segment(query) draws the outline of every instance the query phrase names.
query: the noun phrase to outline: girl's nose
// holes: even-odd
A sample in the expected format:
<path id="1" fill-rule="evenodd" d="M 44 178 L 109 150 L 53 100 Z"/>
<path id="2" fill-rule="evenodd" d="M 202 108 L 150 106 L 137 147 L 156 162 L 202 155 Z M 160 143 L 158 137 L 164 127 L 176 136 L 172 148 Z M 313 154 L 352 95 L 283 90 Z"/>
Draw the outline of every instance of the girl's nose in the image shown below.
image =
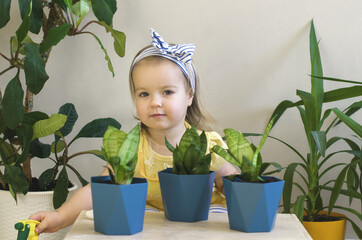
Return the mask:
<path id="1" fill-rule="evenodd" d="M 161 107 L 162 105 L 162 97 L 158 96 L 153 96 L 151 100 L 151 106 L 154 107 Z"/>

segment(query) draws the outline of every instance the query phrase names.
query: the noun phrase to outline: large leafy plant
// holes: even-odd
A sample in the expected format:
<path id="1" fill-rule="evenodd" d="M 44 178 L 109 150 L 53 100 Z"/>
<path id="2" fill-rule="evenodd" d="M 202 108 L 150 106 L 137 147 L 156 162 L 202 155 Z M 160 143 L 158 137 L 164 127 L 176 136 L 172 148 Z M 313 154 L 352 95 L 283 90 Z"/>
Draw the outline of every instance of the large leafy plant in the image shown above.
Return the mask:
<path id="1" fill-rule="evenodd" d="M 54 190 L 53 201 L 54 208 L 60 207 L 65 201 L 68 194 L 69 181 L 67 169 L 73 171 L 83 186 L 88 183 L 81 175 L 78 170 L 70 164 L 70 160 L 78 156 L 86 154 L 93 154 L 100 157 L 101 153 L 95 150 L 86 150 L 75 153 L 71 153 L 70 145 L 79 139 L 86 138 L 102 138 L 109 125 L 120 128 L 121 124 L 112 118 L 100 118 L 87 123 L 71 141 L 67 142 L 65 137 L 70 134 L 78 118 L 77 112 L 73 104 L 67 103 L 60 108 L 58 114 L 54 114 L 49 117 L 45 114 L 40 112 L 32 112 L 26 114 L 26 121 L 32 121 L 32 136 L 24 141 L 27 149 L 20 154 L 11 155 L 12 146 L 3 141 L 1 156 L 5 171 L 1 179 L 2 189 L 9 189 L 16 201 L 17 196 L 15 192 L 27 193 L 29 186 L 28 181 L 17 161 L 21 161 L 25 159 L 25 152 L 30 160 L 34 158 L 49 159 L 55 164 L 40 175 L 38 186 L 32 186 L 32 188 L 38 188 L 38 190 Z M 54 134 L 54 140 L 50 144 L 41 142 L 43 138 Z"/>
<path id="2" fill-rule="evenodd" d="M 204 131 L 199 135 L 196 128 L 193 126 L 187 129 L 183 135 L 178 145 L 174 147 L 165 139 L 166 146 L 173 154 L 173 173 L 181 175 L 194 175 L 209 174 L 209 167 L 211 160 L 211 153 L 206 154 L 208 145 L 206 136 Z"/>
<path id="3" fill-rule="evenodd" d="M 64 124 L 60 129 L 54 132 L 54 141 L 50 144 L 43 144 L 38 138 L 32 137 L 36 140 L 32 141 L 30 145 L 30 157 L 47 158 L 51 160 L 54 164 L 54 166 L 44 171 L 39 178 L 39 187 L 42 189 L 54 189 L 53 202 L 54 208 L 60 207 L 66 200 L 68 193 L 69 180 L 67 170 L 73 171 L 83 186 L 89 183 L 84 179 L 80 173 L 75 167 L 71 165 L 70 161 L 79 156 L 87 154 L 92 154 L 100 157 L 102 156 L 100 152 L 96 150 L 84 150 L 75 153 L 70 151 L 71 150 L 70 146 L 80 139 L 89 138 L 102 138 L 109 125 L 116 128 L 121 128 L 121 124 L 113 118 L 99 118 L 92 121 L 83 126 L 79 132 L 68 142 L 65 137 L 71 133 L 78 118 L 78 115 L 74 104 L 68 103 L 60 107 L 58 114 L 66 117 Z M 48 122 L 44 122 L 43 127 L 52 126 Z"/>
<path id="4" fill-rule="evenodd" d="M 0 52 L 1 58 L 9 63 L 8 67 L 0 72 L 1 81 L 6 85 L 5 91 L 0 89 L 0 167 L 0 181 L 2 188 L 9 188 L 14 196 L 16 192 L 27 193 L 32 182 L 31 165 L 30 159 L 34 156 L 29 152 L 36 144 L 40 136 L 36 136 L 34 124 L 39 121 L 44 121 L 42 126 L 47 129 L 46 135 L 55 133 L 61 126 L 54 127 L 53 118 L 47 119 L 49 115 L 39 112 L 32 112 L 35 95 L 42 91 L 44 85 L 49 78 L 45 68 L 52 49 L 55 46 L 67 36 L 75 36 L 83 34 L 88 34 L 94 37 L 99 44 L 104 53 L 109 70 L 114 74 L 112 65 L 106 50 L 98 37 L 87 29 L 92 24 L 98 24 L 114 37 L 114 50 L 121 58 L 125 53 L 125 34 L 113 29 L 113 17 L 117 9 L 117 0 L 79 0 L 75 1 L 69 0 L 24 0 L 18 2 L 22 21 L 17 29 L 14 29 L 14 36 L 9 37 L 9 55 Z M 0 30 L 10 21 L 10 10 L 11 0 L 2 0 L 0 6 Z M 83 21 L 91 8 L 97 20 L 92 20 L 85 23 Z M 65 157 L 56 158 L 56 162 L 66 165 Z M 9 80 L 2 76 L 7 76 L 15 69 L 13 77 Z M 38 34 L 42 39 L 39 43 L 33 40 L 38 38 Z M 67 152 L 67 146 L 64 151 Z"/>
<path id="5" fill-rule="evenodd" d="M 140 128 L 137 124 L 128 134 L 114 127 L 109 126 L 103 137 L 103 143 L 102 154 L 105 160 L 108 162 L 112 169 L 108 168 L 109 173 L 111 181 L 111 183 L 116 184 L 122 185 L 131 183 L 134 175 L 134 171 L 138 160 L 137 150 L 138 150 L 140 135 Z"/>
<path id="6" fill-rule="evenodd" d="M 272 127 L 273 121 L 271 121 L 268 125 L 259 143 L 258 147 L 251 143 L 246 139 L 242 133 L 230 128 L 224 130 L 226 140 L 228 149 L 224 149 L 216 144 L 212 149 L 212 151 L 219 155 L 232 164 L 240 168 L 241 173 L 239 178 L 243 181 L 248 182 L 264 182 L 264 179 L 260 176 L 264 175 L 268 175 L 276 172 L 281 171 L 281 167 L 278 163 L 274 162 L 267 163 L 263 163 L 262 158 L 260 152 L 265 142 Z M 270 165 L 276 166 L 276 170 L 271 172 L 264 172 Z"/>
<path id="7" fill-rule="evenodd" d="M 362 126 L 352 119 L 351 115 L 360 109 L 362 105 L 362 101 L 360 99 L 349 105 L 346 109 L 342 111 L 335 107 L 330 108 L 323 111 L 323 103 L 349 99 L 362 96 L 362 89 L 361 82 L 350 81 L 339 79 L 323 77 L 322 64 L 318 44 L 315 33 L 313 21 L 310 30 L 311 87 L 311 92 L 297 90 L 297 94 L 300 100 L 295 102 L 287 100 L 281 102 L 275 110 L 272 116 L 275 124 L 284 112 L 290 108 L 296 108 L 299 112 L 304 128 L 309 148 L 309 151 L 304 155 L 287 143 L 279 139 L 274 138 L 284 144 L 297 154 L 301 161 L 290 163 L 287 167 L 284 174 L 285 184 L 283 194 L 283 202 L 284 212 L 288 213 L 292 211 L 303 221 L 303 210 L 306 215 L 304 219 L 308 221 L 314 221 L 318 219 L 321 210 L 327 209 L 329 214 L 334 208 L 344 210 L 356 216 L 362 222 L 362 217 L 361 212 L 346 206 L 339 206 L 335 204 L 340 195 L 348 196 L 351 202 L 354 198 L 362 201 L 361 186 L 361 173 L 362 167 L 361 148 Z M 332 127 L 343 122 L 358 135 L 352 139 L 342 136 L 337 136 L 327 137 Z M 357 85 L 332 90 L 324 93 L 323 80 L 337 81 Z M 341 141 L 345 142 L 349 148 L 337 151 L 329 151 L 335 144 Z M 358 236 L 362 237 L 360 225 L 348 218 Z M 347 153 L 352 157 L 346 159 L 346 157 L 338 158 L 338 162 L 330 163 L 336 154 Z M 300 194 L 293 203 L 291 199 L 292 195 L 293 185 L 299 190 Z M 330 179 L 326 177 L 331 170 L 338 172 L 332 174 L 335 178 Z M 296 173 L 302 180 L 302 184 L 293 180 Z M 329 200 L 322 197 L 322 191 L 328 192 Z M 326 120 L 333 112 L 335 116 L 332 121 Z"/>

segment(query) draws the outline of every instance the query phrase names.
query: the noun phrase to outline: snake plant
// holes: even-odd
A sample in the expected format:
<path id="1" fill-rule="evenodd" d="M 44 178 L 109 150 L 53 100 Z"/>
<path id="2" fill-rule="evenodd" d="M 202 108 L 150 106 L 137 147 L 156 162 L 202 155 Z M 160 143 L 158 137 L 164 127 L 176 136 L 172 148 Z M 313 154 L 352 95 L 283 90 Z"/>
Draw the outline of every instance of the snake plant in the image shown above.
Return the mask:
<path id="1" fill-rule="evenodd" d="M 233 129 L 229 128 L 224 130 L 226 141 L 229 149 L 224 149 L 216 144 L 212 149 L 212 152 L 214 152 L 222 157 L 229 162 L 239 167 L 241 171 L 241 175 L 240 177 L 242 181 L 251 182 L 264 182 L 263 178 L 260 178 L 268 166 L 272 165 L 276 167 L 278 170 L 271 172 L 263 174 L 266 175 L 276 172 L 281 171 L 281 166 L 277 163 L 274 162 L 270 163 L 263 163 L 260 151 L 273 125 L 273 120 L 268 125 L 257 148 L 245 138 L 243 134 Z"/>
<path id="2" fill-rule="evenodd" d="M 120 185 L 125 184 L 130 184 L 133 178 L 134 172 L 138 159 L 137 151 L 139 143 L 140 135 L 140 130 L 138 125 L 131 130 L 128 134 L 112 126 L 109 126 L 103 137 L 103 144 L 102 153 L 105 159 L 113 169 L 108 168 L 109 173 L 111 181 L 111 183 Z"/>
<path id="3" fill-rule="evenodd" d="M 166 146 L 173 154 L 173 173 L 181 175 L 191 175 L 195 174 L 199 175 L 204 174 L 209 174 L 209 167 L 211 160 L 211 153 L 206 154 L 207 150 L 207 139 L 204 131 L 199 135 L 195 127 L 193 126 L 186 130 L 181 139 L 179 144 L 174 147 L 170 144 L 165 137 Z"/>

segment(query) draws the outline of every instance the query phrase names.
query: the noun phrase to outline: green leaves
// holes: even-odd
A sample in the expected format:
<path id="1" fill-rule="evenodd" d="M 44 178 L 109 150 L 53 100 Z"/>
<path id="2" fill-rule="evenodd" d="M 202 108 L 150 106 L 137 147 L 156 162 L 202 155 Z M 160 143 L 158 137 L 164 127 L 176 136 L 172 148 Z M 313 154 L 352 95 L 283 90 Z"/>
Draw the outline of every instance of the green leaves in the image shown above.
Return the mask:
<path id="1" fill-rule="evenodd" d="M 32 0 L 32 11 L 30 17 L 30 24 L 29 29 L 32 33 L 37 34 L 39 33 L 42 25 L 43 15 L 43 9 L 42 0 Z"/>
<path id="2" fill-rule="evenodd" d="M 39 178 L 39 184 L 40 188 L 45 189 L 52 181 L 55 177 L 55 168 L 52 168 L 48 169 L 41 174 Z"/>
<path id="3" fill-rule="evenodd" d="M 263 163 L 261 158 L 260 151 L 265 142 L 267 137 L 273 126 L 274 121 L 277 115 L 275 115 L 269 123 L 265 130 L 261 140 L 257 148 L 252 144 L 250 144 L 243 134 L 233 129 L 224 129 L 225 136 L 228 147 L 228 149 L 224 149 L 217 145 L 212 148 L 212 152 L 214 152 L 223 158 L 230 163 L 239 167 L 241 171 L 241 179 L 245 181 L 250 182 L 263 181 L 261 175 L 265 170 L 269 166 L 273 166 L 277 169 L 272 173 L 281 171 L 280 165 L 275 163 Z"/>
<path id="4" fill-rule="evenodd" d="M 137 151 L 139 143 L 140 135 L 140 127 L 137 125 L 128 133 L 126 138 L 122 144 L 120 149 L 118 153 L 118 158 L 119 156 L 121 165 L 128 165 L 130 161 L 134 161 L 134 160 L 137 155 Z"/>
<path id="5" fill-rule="evenodd" d="M 22 19 L 26 18 L 27 14 L 28 11 L 29 13 L 29 6 L 31 3 L 30 17 L 30 21 L 29 30 L 33 33 L 38 34 L 41 28 L 43 16 L 43 8 L 42 1 L 40 0 L 31 0 L 33 1 L 27 0 L 20 0 L 18 1 L 19 5 L 20 13 Z"/>
<path id="6" fill-rule="evenodd" d="M 94 14 L 99 21 L 104 21 L 107 25 L 112 26 L 113 24 L 113 16 L 116 10 L 116 1 L 114 0 L 92 0 L 92 9 L 94 13 Z"/>
<path id="7" fill-rule="evenodd" d="M 2 0 L 0 3 L 0 28 L 3 28 L 7 23 L 10 19 L 10 10 L 11 0 Z"/>
<path id="8" fill-rule="evenodd" d="M 57 131 L 62 127 L 63 127 L 67 119 L 66 115 L 60 114 L 53 114 L 49 119 L 41 120 L 37 122 L 33 125 L 33 136 L 32 140 L 43 137 L 53 134 Z"/>
<path id="9" fill-rule="evenodd" d="M 356 122 L 352 119 L 350 118 L 338 109 L 336 108 L 333 109 L 333 111 L 341 120 L 342 121 L 354 131 L 360 137 L 362 137 L 362 126 Z"/>
<path id="10" fill-rule="evenodd" d="M 14 192 L 14 193 L 19 192 L 26 194 L 28 191 L 28 182 L 26 177 L 21 166 L 13 166 L 7 165 L 5 166 L 4 177 L 6 182 L 10 185 Z"/>
<path id="11" fill-rule="evenodd" d="M 74 125 L 78 118 L 78 115 L 74 105 L 71 103 L 67 103 L 60 107 L 60 108 L 58 113 L 67 116 L 67 119 L 64 125 L 60 130 L 62 136 L 64 137 L 68 135 L 72 130 Z M 60 138 L 57 135 L 56 134 L 56 139 Z"/>
<path id="12" fill-rule="evenodd" d="M 46 158 L 50 156 L 51 152 L 51 147 L 49 144 L 45 144 L 41 143 L 38 139 L 35 139 L 35 140 L 31 142 L 30 147 L 29 153 L 33 156 L 35 157 L 42 158 Z"/>
<path id="13" fill-rule="evenodd" d="M 45 52 L 53 46 L 57 45 L 67 34 L 69 32 L 71 25 L 69 24 L 63 24 L 59 26 L 51 29 L 48 32 L 42 43 L 40 43 L 39 48 L 40 53 L 44 53 Z"/>
<path id="14" fill-rule="evenodd" d="M 311 85 L 311 92 L 297 90 L 297 94 L 301 100 L 294 102 L 287 100 L 282 101 L 273 112 L 272 118 L 276 117 L 275 123 L 288 108 L 297 107 L 304 127 L 309 147 L 309 151 L 305 154 L 307 158 L 304 157 L 290 145 L 276 138 L 273 138 L 281 142 L 294 151 L 300 158 L 303 162 L 301 163 L 295 162 L 288 165 L 285 172 L 284 177 L 285 183 L 283 193 L 283 204 L 285 213 L 290 213 L 291 207 L 300 220 L 303 216 L 303 208 L 306 212 L 309 220 L 313 221 L 316 214 L 315 211 L 323 208 L 323 204 L 321 190 L 326 190 L 331 191 L 328 210 L 332 211 L 340 194 L 348 196 L 351 202 L 352 198 L 361 199 L 360 191 L 362 183 L 360 173 L 356 170 L 358 160 L 360 165 L 360 140 L 357 136 L 357 143 L 351 140 L 340 136 L 333 137 L 328 139 L 327 134 L 331 128 L 342 122 L 352 130 L 360 137 L 362 136 L 362 128 L 360 124 L 349 117 L 362 108 L 362 103 L 360 100 L 353 103 L 349 103 L 349 107 L 342 111 L 335 107 L 325 110 L 322 115 L 323 103 L 345 100 L 362 96 L 362 82 L 353 81 L 327 77 L 323 76 L 321 59 L 313 21 L 310 30 L 310 37 Z M 324 92 L 324 88 L 323 84 L 325 80 L 351 84 L 355 84 L 355 86 L 339 88 Z M 327 154 L 328 148 L 336 142 L 343 139 L 351 149 L 332 152 Z M 338 153 L 348 153 L 352 155 L 351 159 L 339 159 L 338 163 L 327 166 L 326 162 Z M 344 166 L 339 172 L 334 179 L 325 182 L 323 178 L 331 169 L 335 170 L 340 166 Z M 292 205 L 291 201 L 292 189 L 295 185 L 302 193 Z M 303 186 L 293 180 L 295 172 L 298 174 L 305 186 Z M 338 117 L 330 123 L 327 119 L 331 114 L 332 111 Z M 303 172 L 296 171 L 298 166 L 302 168 Z M 357 227 L 355 227 L 356 232 L 362 231 Z M 329 125 L 326 128 L 325 123 Z"/>
<path id="15" fill-rule="evenodd" d="M 69 145 L 79 138 L 85 138 L 102 137 L 106 131 L 109 125 L 111 125 L 119 129 L 121 128 L 121 124 L 119 122 L 112 118 L 98 118 L 100 119 L 96 119 L 89 123 L 84 126 L 80 131 L 69 144 Z"/>
<path id="16" fill-rule="evenodd" d="M 311 75 L 323 76 L 323 73 L 321 59 L 318 44 L 316 37 L 314 26 L 314 22 L 312 20 L 310 30 L 310 48 L 311 70 Z M 321 116 L 323 100 L 324 100 L 324 92 L 323 81 L 318 80 L 311 76 L 311 84 L 312 86 L 311 93 L 314 99 L 315 105 L 315 121 L 319 121 L 319 120 Z"/>
<path id="17" fill-rule="evenodd" d="M 113 78 L 114 77 L 114 73 L 113 66 L 112 64 L 109 56 L 106 49 L 104 47 L 101 41 L 100 40 L 95 34 L 91 33 L 90 33 L 97 41 L 99 44 L 105 55 L 105 60 L 106 60 L 108 64 L 108 68 L 112 74 Z"/>
<path id="18" fill-rule="evenodd" d="M 53 200 L 53 204 L 55 209 L 59 208 L 66 200 L 67 196 L 69 191 L 68 190 L 69 181 L 67 173 L 65 167 L 63 167 L 57 179 L 56 184 L 54 191 Z"/>
<path id="19" fill-rule="evenodd" d="M 27 13 L 26 14 L 23 18 L 23 21 L 19 27 L 16 32 L 17 39 L 18 41 L 18 45 L 20 45 L 20 44 L 24 39 L 26 37 L 29 30 L 30 22 L 30 14 L 32 10 L 32 2 L 30 2 Z"/>
<path id="20" fill-rule="evenodd" d="M 206 135 L 204 131 L 199 135 L 195 127 L 193 126 L 186 130 L 182 137 L 178 146 L 174 147 L 170 144 L 165 137 L 165 142 L 167 147 L 173 154 L 173 174 L 209 174 L 209 167 L 211 160 L 211 153 L 206 154 L 207 150 L 207 140 Z"/>
<path id="21" fill-rule="evenodd" d="M 106 23 L 102 21 L 98 22 L 96 22 L 102 26 L 104 26 L 107 32 L 111 32 L 111 34 L 114 39 L 114 48 L 116 52 L 120 57 L 124 57 L 125 53 L 125 48 L 126 38 L 125 34 L 114 29 L 109 25 Z M 108 67 L 111 72 L 113 72 L 112 73 L 114 77 L 113 67 L 110 59 L 107 52 L 99 38 L 94 34 L 92 33 L 90 33 L 97 41 L 101 47 L 101 48 L 105 54 L 105 58 L 108 63 Z"/>
<path id="22" fill-rule="evenodd" d="M 125 49 L 126 35 L 124 33 L 113 29 L 111 32 L 114 39 L 114 48 L 116 52 L 120 57 L 124 57 L 125 53 Z"/>
<path id="23" fill-rule="evenodd" d="M 138 158 L 137 153 L 139 144 L 140 134 L 140 129 L 137 124 L 128 134 L 114 127 L 109 126 L 106 131 L 103 138 L 103 153 L 105 160 L 109 163 L 112 168 L 114 172 L 114 176 L 109 168 L 109 173 L 111 177 L 111 182 L 118 184 L 130 184 L 132 180 L 134 172 Z"/>
<path id="24" fill-rule="evenodd" d="M 24 92 L 21 86 L 20 80 L 19 79 L 19 75 L 17 74 L 8 84 L 5 90 L 5 91 L 2 103 L 1 115 L 2 119 L 7 127 L 14 130 L 23 119 L 24 113 L 24 109 L 23 102 Z"/>
<path id="25" fill-rule="evenodd" d="M 127 134 L 126 133 L 122 131 L 118 131 L 118 129 L 110 125 L 104 135 L 103 140 L 104 151 L 105 151 L 107 157 L 110 159 L 114 157 L 118 157 L 118 153 L 120 149 L 120 148 L 127 136 Z"/>
<path id="26" fill-rule="evenodd" d="M 223 158 L 227 161 L 236 166 L 240 165 L 239 161 L 235 158 L 234 157 L 229 151 L 224 149 L 218 145 L 216 145 L 212 148 L 212 152 L 214 152 Z"/>
<path id="27" fill-rule="evenodd" d="M 91 6 L 91 1 L 89 0 L 80 0 L 80 1 L 74 4 L 71 9 L 72 9 L 72 12 L 76 15 L 78 19 L 77 22 L 77 26 L 78 26 L 84 17 L 89 11 Z"/>
<path id="28" fill-rule="evenodd" d="M 25 45 L 26 59 L 25 57 L 24 68 L 26 80 L 26 83 L 32 93 L 33 91 L 34 95 L 39 93 L 43 87 L 46 81 L 49 77 L 46 73 L 45 70 L 45 63 L 41 56 L 40 55 L 38 47 L 34 44 L 26 43 Z"/>
<path id="29" fill-rule="evenodd" d="M 255 166 L 256 166 L 257 171 L 259 170 L 261 166 L 261 162 L 258 162 L 259 155 L 260 151 L 264 144 L 272 128 L 274 120 L 274 117 L 268 124 L 263 134 L 262 139 L 261 139 L 259 144 L 256 150 L 255 151 L 253 158 L 252 164 Z"/>
<path id="30" fill-rule="evenodd" d="M 312 131 L 311 133 L 313 137 L 317 147 L 322 156 L 324 157 L 325 155 L 327 141 L 326 140 L 326 133 L 323 131 Z"/>

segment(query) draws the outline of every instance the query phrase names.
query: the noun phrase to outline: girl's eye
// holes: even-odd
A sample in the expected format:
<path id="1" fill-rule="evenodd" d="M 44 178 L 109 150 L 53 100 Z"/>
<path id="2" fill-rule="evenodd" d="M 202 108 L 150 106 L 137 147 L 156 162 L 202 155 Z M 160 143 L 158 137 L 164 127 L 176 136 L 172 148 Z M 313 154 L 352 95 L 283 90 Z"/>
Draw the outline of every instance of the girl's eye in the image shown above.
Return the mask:
<path id="1" fill-rule="evenodd" d="M 146 97 L 150 95 L 146 92 L 141 92 L 139 95 L 139 97 Z"/>
<path id="2" fill-rule="evenodd" d="M 174 93 L 174 91 L 170 90 L 165 90 L 164 93 L 166 95 L 170 95 Z"/>

